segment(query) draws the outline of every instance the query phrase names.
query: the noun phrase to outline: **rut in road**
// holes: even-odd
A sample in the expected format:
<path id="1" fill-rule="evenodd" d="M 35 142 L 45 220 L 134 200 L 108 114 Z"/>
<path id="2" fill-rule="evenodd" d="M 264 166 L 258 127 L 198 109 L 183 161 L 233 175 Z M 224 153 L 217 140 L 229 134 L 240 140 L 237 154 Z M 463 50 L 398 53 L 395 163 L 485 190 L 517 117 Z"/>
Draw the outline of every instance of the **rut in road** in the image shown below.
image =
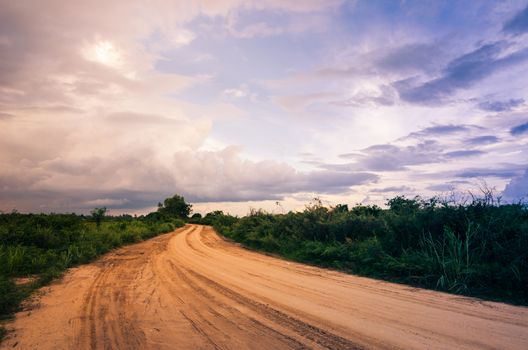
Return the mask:
<path id="1" fill-rule="evenodd" d="M 91 264 L 72 269 L 62 280 L 47 288 L 36 309 L 19 313 L 10 327 L 14 330 L 2 344 L 1 348 L 38 349 L 306 349 L 433 348 L 528 349 L 528 309 L 417 289 L 293 263 L 248 251 L 219 237 L 209 226 L 189 225 L 181 229 L 138 244 L 121 248 Z"/>

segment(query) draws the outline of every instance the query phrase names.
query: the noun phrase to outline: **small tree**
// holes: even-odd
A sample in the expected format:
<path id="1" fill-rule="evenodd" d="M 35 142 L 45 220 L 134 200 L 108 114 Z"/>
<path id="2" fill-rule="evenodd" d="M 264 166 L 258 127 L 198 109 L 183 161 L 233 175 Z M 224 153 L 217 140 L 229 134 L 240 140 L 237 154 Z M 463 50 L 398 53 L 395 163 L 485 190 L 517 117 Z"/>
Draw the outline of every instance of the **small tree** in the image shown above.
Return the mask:
<path id="1" fill-rule="evenodd" d="M 100 227 L 100 225 L 106 213 L 107 209 L 106 207 L 101 207 L 103 208 L 95 208 L 90 212 L 95 222 L 97 227 Z"/>
<path id="2" fill-rule="evenodd" d="M 158 211 L 159 213 L 169 217 L 176 218 L 186 219 L 190 214 L 192 210 L 192 205 L 186 203 L 184 197 L 177 195 L 173 195 L 175 196 L 165 199 L 163 204 L 158 206 Z"/>
<path id="3" fill-rule="evenodd" d="M 349 211 L 348 205 L 346 204 L 337 204 L 333 209 L 332 207 L 332 212 L 335 213 L 344 213 Z"/>

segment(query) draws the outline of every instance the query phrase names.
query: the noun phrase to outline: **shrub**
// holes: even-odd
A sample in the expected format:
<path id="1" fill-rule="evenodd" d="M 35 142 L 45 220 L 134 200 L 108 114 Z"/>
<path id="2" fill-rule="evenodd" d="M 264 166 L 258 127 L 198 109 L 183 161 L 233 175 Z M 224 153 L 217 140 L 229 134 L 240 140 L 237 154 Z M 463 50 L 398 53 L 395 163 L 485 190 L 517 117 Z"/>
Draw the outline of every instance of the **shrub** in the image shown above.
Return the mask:
<path id="1" fill-rule="evenodd" d="M 8 278 L 0 275 L 0 315 L 5 315 L 15 311 L 19 301 L 20 297 L 15 284 L 12 278 Z"/>
<path id="2" fill-rule="evenodd" d="M 325 208 L 315 199 L 304 211 L 275 215 L 255 210 L 245 217 L 237 218 L 218 212 L 209 213 L 200 222 L 214 226 L 217 231 L 230 238 L 256 249 L 277 253 L 294 260 L 347 270 L 356 273 L 457 293 L 528 304 L 528 210 L 524 204 L 514 204 L 500 205 L 496 200 L 474 198 L 470 203 L 441 202 L 436 198 L 426 200 L 419 197 L 410 199 L 400 196 L 389 200 L 387 210 L 374 206 L 357 206 L 350 208 L 343 205 L 329 209 Z"/>

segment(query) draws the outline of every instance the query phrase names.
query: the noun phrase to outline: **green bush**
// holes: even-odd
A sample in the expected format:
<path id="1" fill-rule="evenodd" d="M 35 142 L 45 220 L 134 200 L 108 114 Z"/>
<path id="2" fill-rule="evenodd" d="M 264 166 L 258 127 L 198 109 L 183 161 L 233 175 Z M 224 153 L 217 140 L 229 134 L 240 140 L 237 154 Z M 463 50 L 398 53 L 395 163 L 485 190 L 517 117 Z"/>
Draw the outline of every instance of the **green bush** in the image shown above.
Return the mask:
<path id="1" fill-rule="evenodd" d="M 496 201 L 478 198 L 467 204 L 448 203 L 433 199 L 396 197 L 388 201 L 386 210 L 376 206 L 357 206 L 350 209 L 343 204 L 334 208 L 324 208 L 318 200 L 306 207 L 304 211 L 276 215 L 254 210 L 247 216 L 238 218 L 218 212 L 209 213 L 198 222 L 213 225 L 218 232 L 251 248 L 279 254 L 290 259 L 344 270 L 352 272 L 449 292 L 528 304 L 528 210 L 524 204 L 499 205 Z"/>
<path id="2" fill-rule="evenodd" d="M 8 314 L 12 312 L 16 309 L 17 304 L 19 301 L 19 294 L 17 290 L 16 286 L 12 278 L 8 278 L 0 275 L 0 315 L 4 315 Z"/>

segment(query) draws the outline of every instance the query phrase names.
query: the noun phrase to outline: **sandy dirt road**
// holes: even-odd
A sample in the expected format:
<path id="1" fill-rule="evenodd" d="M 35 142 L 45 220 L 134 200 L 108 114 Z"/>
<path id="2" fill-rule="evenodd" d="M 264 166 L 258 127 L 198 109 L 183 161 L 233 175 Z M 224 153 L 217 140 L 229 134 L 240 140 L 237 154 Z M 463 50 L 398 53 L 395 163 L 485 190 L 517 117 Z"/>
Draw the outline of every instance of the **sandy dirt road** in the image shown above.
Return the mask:
<path id="1" fill-rule="evenodd" d="M 2 349 L 313 349 L 363 349 L 378 348 L 397 349 L 528 349 L 528 308 L 517 307 L 465 298 L 358 277 L 289 262 L 248 251 L 222 239 L 210 227 L 189 225 L 172 233 L 163 235 L 142 243 L 122 248 L 103 257 L 94 263 L 70 270 L 62 280 L 45 289 L 39 306 L 32 310 L 19 313 L 9 326 L 13 331 L 1 345 Z"/>

